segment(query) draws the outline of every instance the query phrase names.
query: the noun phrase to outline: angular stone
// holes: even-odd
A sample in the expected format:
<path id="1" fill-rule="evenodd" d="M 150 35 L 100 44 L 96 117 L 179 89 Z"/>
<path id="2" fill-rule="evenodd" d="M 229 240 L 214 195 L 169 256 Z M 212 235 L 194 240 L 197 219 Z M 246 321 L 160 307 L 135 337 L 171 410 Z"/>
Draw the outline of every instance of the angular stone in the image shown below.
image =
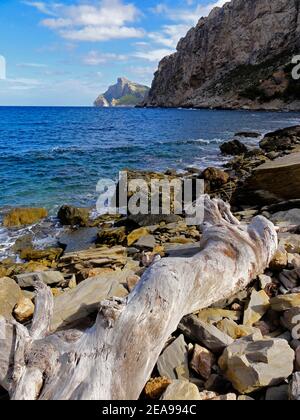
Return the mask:
<path id="1" fill-rule="evenodd" d="M 161 400 L 169 401 L 176 400 L 182 401 L 189 400 L 199 400 L 200 398 L 200 394 L 198 389 L 197 386 L 187 381 L 174 380 L 167 388 L 162 397 L 161 396 Z"/>
<path id="2" fill-rule="evenodd" d="M 0 317 L 2 316 L 7 319 L 11 319 L 13 310 L 15 306 L 22 297 L 22 292 L 19 286 L 15 281 L 10 278 L 5 277 L 0 279 Z"/>
<path id="3" fill-rule="evenodd" d="M 300 401 L 300 372 L 296 372 L 293 376 L 291 381 L 289 385 L 289 399 L 292 400 Z"/>
<path id="4" fill-rule="evenodd" d="M 224 375 L 220 374 L 212 374 L 209 379 L 208 379 L 204 385 L 204 387 L 207 391 L 211 391 L 215 392 L 219 394 L 223 394 L 228 392 L 232 389 L 232 385 L 231 384 Z"/>
<path id="5" fill-rule="evenodd" d="M 262 318 L 269 308 L 270 304 L 270 300 L 268 296 L 264 290 L 257 292 L 254 288 L 253 290 L 247 308 L 244 313 L 244 317 L 243 324 L 246 326 L 252 326 Z"/>
<path id="6" fill-rule="evenodd" d="M 29 320 L 32 316 L 34 313 L 35 306 L 29 298 L 22 296 L 21 298 L 14 309 L 14 315 L 17 321 L 20 322 L 25 322 Z"/>
<path id="7" fill-rule="evenodd" d="M 152 235 L 148 235 L 141 237 L 135 244 L 135 246 L 138 248 L 145 248 L 150 249 L 152 250 L 156 245 L 155 237 Z"/>
<path id="8" fill-rule="evenodd" d="M 26 248 L 21 251 L 20 255 L 21 259 L 28 261 L 33 261 L 46 260 L 52 262 L 58 260 L 58 258 L 62 255 L 63 251 L 63 249 L 59 248 L 50 248 L 43 250 L 38 250 L 30 248 Z"/>
<path id="9" fill-rule="evenodd" d="M 254 334 L 257 330 L 258 329 L 252 327 L 252 326 L 239 325 L 235 322 L 233 320 L 227 319 L 226 318 L 216 324 L 218 329 L 229 336 L 235 340 L 240 338 Z"/>
<path id="10" fill-rule="evenodd" d="M 57 284 L 61 282 L 64 282 L 64 278 L 63 274 L 57 271 L 44 271 L 42 272 L 28 273 L 22 274 L 15 276 L 15 278 L 20 287 L 23 288 L 33 287 L 35 283 L 36 280 L 40 281 L 47 285 L 52 285 Z"/>
<path id="11" fill-rule="evenodd" d="M 292 374 L 294 366 L 294 352 L 285 340 L 277 339 L 265 339 L 255 340 L 254 336 L 250 336 L 236 341 L 225 349 L 219 361 L 219 365 L 236 390 L 243 394 L 248 394 L 265 387 L 272 386 L 279 384 L 286 379 Z"/>
<path id="12" fill-rule="evenodd" d="M 287 329 L 288 329 L 291 333 L 298 324 L 299 326 L 299 334 L 300 332 L 300 307 L 295 307 L 293 308 L 288 310 L 284 312 L 283 316 L 281 318 L 281 324 Z"/>
<path id="13" fill-rule="evenodd" d="M 170 379 L 162 377 L 157 377 L 155 378 L 151 378 L 147 383 L 145 387 L 144 392 L 146 398 L 155 399 L 159 399 L 165 391 L 167 388 L 172 382 Z"/>
<path id="14" fill-rule="evenodd" d="M 207 348 L 213 352 L 219 353 L 223 351 L 227 346 L 233 343 L 233 339 L 219 330 L 214 326 L 203 322 L 193 315 L 189 315 L 191 316 L 184 317 L 179 325 L 179 329 L 182 331 L 185 336 L 199 344 Z"/>
<path id="15" fill-rule="evenodd" d="M 258 276 L 259 284 L 260 282 L 260 288 L 263 290 L 270 284 L 272 283 L 272 278 L 269 276 L 262 274 Z"/>
<path id="16" fill-rule="evenodd" d="M 271 307 L 274 311 L 278 311 L 279 312 L 285 311 L 295 307 L 299 307 L 300 305 L 300 293 L 293 293 L 295 294 L 280 295 L 271 299 L 270 301 Z"/>
<path id="17" fill-rule="evenodd" d="M 87 317 L 92 313 L 97 311 L 99 307 L 99 303 L 103 300 L 113 297 L 124 297 L 129 293 L 121 284 L 126 282 L 127 276 L 133 274 L 125 269 L 124 271 L 116 272 L 102 276 L 88 279 L 80 283 L 76 288 L 66 292 L 54 299 L 54 314 L 51 325 L 51 332 L 66 326 L 71 326 L 77 323 L 81 320 Z"/>
<path id="18" fill-rule="evenodd" d="M 267 389 L 266 396 L 265 400 L 270 401 L 285 401 L 289 399 L 289 394 L 288 396 L 289 391 L 289 387 L 288 384 L 286 384 L 276 387 L 271 387 Z"/>
<path id="19" fill-rule="evenodd" d="M 194 346 L 194 350 L 192 359 L 189 366 L 203 378 L 207 380 L 210 376 L 211 374 L 212 368 L 215 362 L 215 358 L 214 356 L 210 351 L 203 347 L 197 344 Z"/>
<path id="20" fill-rule="evenodd" d="M 149 230 L 146 228 L 140 228 L 131 232 L 127 237 L 127 245 L 130 246 L 131 246 L 141 238 L 149 234 Z"/>
<path id="21" fill-rule="evenodd" d="M 204 309 L 200 311 L 197 315 L 200 320 L 207 323 L 213 323 L 221 321 L 223 318 L 227 318 L 237 322 L 240 318 L 241 314 L 239 311 L 234 311 L 216 308 L 207 308 L 209 309 Z"/>
<path id="22" fill-rule="evenodd" d="M 289 291 L 295 288 L 299 285 L 300 271 L 300 269 L 297 269 L 293 270 L 283 270 L 279 275 L 279 280 L 284 287 Z"/>
<path id="23" fill-rule="evenodd" d="M 17 208 L 12 210 L 4 217 L 3 224 L 6 227 L 16 227 L 20 226 L 29 225 L 36 223 L 42 219 L 47 218 L 48 214 L 47 210 L 43 208 Z"/>
<path id="24" fill-rule="evenodd" d="M 91 246 L 95 244 L 97 238 L 98 228 L 94 227 L 80 227 L 82 228 L 73 229 L 71 228 L 61 234 L 58 239 L 59 244 L 65 249 L 65 252 L 74 252 L 79 251 L 90 248 Z"/>
<path id="25" fill-rule="evenodd" d="M 278 212 L 272 215 L 270 219 L 274 224 L 280 224 L 285 226 L 294 225 L 300 225 L 300 209 L 293 209 L 286 211 Z"/>
<path id="26" fill-rule="evenodd" d="M 170 379 L 189 379 L 188 356 L 187 346 L 183 337 L 185 336 L 181 335 L 169 345 L 160 356 L 157 363 L 157 366 L 160 376 L 169 378 Z M 181 377 L 178 377 L 178 370 L 176 374 L 176 368 L 182 367 Z"/>
<path id="27" fill-rule="evenodd" d="M 222 154 L 227 155 L 231 155 L 231 156 L 244 154 L 245 153 L 249 150 L 248 149 L 245 144 L 244 144 L 240 141 L 236 139 L 231 141 L 223 143 L 220 147 L 220 150 Z"/>
<path id="28" fill-rule="evenodd" d="M 270 264 L 270 267 L 272 270 L 279 271 L 287 267 L 288 261 L 288 254 L 285 250 L 281 249 L 279 249 L 275 254 Z"/>

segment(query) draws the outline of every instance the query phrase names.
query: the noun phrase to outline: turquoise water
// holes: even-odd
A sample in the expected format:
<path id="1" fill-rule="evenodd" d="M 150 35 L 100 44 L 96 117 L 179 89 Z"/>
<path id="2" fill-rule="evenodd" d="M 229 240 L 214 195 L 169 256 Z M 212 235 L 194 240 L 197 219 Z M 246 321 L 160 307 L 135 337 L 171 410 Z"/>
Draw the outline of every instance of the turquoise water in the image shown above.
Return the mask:
<path id="1" fill-rule="evenodd" d="M 182 170 L 189 166 L 203 168 L 209 165 L 222 165 L 224 160 L 219 153 L 219 144 L 232 138 L 236 131 L 257 131 L 264 133 L 279 128 L 300 123 L 300 113 L 274 113 L 237 111 L 159 109 L 107 109 L 85 108 L 43 108 L 1 107 L 0 115 L 0 208 L 11 206 L 44 206 L 52 210 L 65 203 L 77 205 L 94 205 L 96 198 L 96 184 L 100 177 L 116 178 L 119 170 L 126 168 L 160 170 L 173 169 Z M 249 140 L 253 146 L 259 140 Z"/>

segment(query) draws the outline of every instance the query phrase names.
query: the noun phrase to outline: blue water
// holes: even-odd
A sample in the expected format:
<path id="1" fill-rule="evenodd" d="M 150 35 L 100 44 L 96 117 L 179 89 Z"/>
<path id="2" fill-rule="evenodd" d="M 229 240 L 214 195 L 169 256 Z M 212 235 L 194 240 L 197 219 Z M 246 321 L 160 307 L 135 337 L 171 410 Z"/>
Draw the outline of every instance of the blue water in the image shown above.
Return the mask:
<path id="1" fill-rule="evenodd" d="M 235 132 L 247 130 L 264 133 L 279 128 L 300 123 L 300 113 L 275 113 L 234 111 L 159 109 L 107 109 L 85 108 L 43 108 L 1 107 L 0 115 L 0 207 L 13 206 L 45 206 L 51 210 L 64 203 L 87 206 L 95 203 L 96 196 L 95 187 L 100 177 L 116 178 L 119 170 L 126 168 L 157 170 L 175 169 L 181 170 L 189 166 L 203 168 L 209 165 L 221 165 L 225 161 L 219 154 L 219 143 L 231 139 Z M 251 140 L 253 146 L 258 140 Z"/>

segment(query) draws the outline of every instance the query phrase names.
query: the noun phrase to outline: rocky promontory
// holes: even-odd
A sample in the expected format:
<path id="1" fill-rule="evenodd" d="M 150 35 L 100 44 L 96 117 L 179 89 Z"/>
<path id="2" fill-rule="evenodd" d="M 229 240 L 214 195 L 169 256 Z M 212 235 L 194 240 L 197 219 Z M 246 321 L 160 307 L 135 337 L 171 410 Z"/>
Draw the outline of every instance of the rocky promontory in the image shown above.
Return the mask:
<path id="1" fill-rule="evenodd" d="M 299 30 L 299 11 L 300 1 L 280 0 L 232 0 L 220 8 L 214 8 L 207 18 L 201 18 L 196 26 L 190 30 L 184 38 L 179 41 L 176 53 L 164 58 L 159 65 L 148 98 L 145 102 L 145 106 L 164 107 L 206 107 L 230 109 L 255 109 L 300 110 L 299 82 L 292 78 L 292 57 L 298 54 L 300 45 Z"/>
<path id="2" fill-rule="evenodd" d="M 139 105 L 146 97 L 149 91 L 149 87 L 132 82 L 125 78 L 119 78 L 116 84 L 109 87 L 107 91 L 103 94 L 102 94 L 95 100 L 94 105 L 97 107 L 133 107 Z"/>

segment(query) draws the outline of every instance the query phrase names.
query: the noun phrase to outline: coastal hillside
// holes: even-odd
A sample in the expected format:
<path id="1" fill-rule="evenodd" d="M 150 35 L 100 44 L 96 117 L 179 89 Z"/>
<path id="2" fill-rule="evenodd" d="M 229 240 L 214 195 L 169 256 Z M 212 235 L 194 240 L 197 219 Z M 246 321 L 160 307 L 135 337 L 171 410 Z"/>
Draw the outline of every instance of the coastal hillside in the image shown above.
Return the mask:
<path id="1" fill-rule="evenodd" d="M 145 106 L 180 107 L 204 107 L 237 109 L 241 108 L 252 109 L 300 110 L 300 82 L 292 79 L 292 57 L 300 53 L 299 36 L 300 30 L 299 13 L 300 0 L 232 0 L 220 8 L 214 8 L 207 18 L 201 18 L 196 27 L 192 28 L 177 46 L 177 52 L 163 59 L 159 65 Z"/>
<path id="2" fill-rule="evenodd" d="M 94 105 L 97 107 L 108 107 L 135 106 L 139 104 L 144 100 L 147 95 L 149 91 L 149 87 L 141 85 L 137 83 L 132 82 L 125 78 L 118 78 L 117 83 L 109 87 L 107 91 L 103 94 L 102 94 L 95 100 Z"/>

